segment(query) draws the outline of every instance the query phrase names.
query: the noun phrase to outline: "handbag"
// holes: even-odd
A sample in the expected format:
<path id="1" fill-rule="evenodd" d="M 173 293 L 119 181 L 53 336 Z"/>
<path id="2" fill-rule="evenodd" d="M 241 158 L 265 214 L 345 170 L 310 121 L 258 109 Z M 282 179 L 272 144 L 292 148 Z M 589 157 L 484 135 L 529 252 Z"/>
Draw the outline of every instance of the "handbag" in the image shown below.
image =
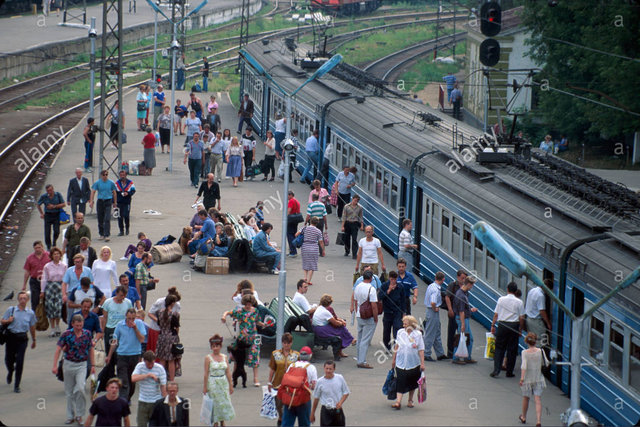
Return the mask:
<path id="1" fill-rule="evenodd" d="M 105 364 L 106 355 L 105 353 L 104 342 L 102 338 L 101 339 L 97 341 L 94 347 L 94 360 L 96 367 L 103 367 Z"/>
<path id="2" fill-rule="evenodd" d="M 324 231 L 323 233 L 323 237 L 325 248 L 327 245 L 328 247 L 330 243 L 329 239 L 329 235 L 327 231 Z"/>
<path id="3" fill-rule="evenodd" d="M 345 243 L 344 244 L 345 233 L 343 232 L 338 232 L 337 235 L 335 244 L 338 245 L 344 245 Z"/>
<path id="4" fill-rule="evenodd" d="M 304 227 L 300 232 L 300 234 L 296 237 L 293 239 L 292 243 L 296 248 L 300 248 L 303 245 L 304 241 L 304 231 L 306 227 Z"/>
<path id="5" fill-rule="evenodd" d="M 7 325 L 1 325 L 0 328 L 0 345 L 2 345 L 6 343 L 8 339 L 8 337 L 10 333 L 8 329 L 8 328 L 10 324 L 5 324 Z M 12 308 L 11 315 L 8 317 L 12 317 L 15 310 L 15 306 L 13 307 Z"/>
<path id="6" fill-rule="evenodd" d="M 427 397 L 426 379 L 424 371 L 421 373 L 421 377 L 417 380 L 418 386 L 418 403 L 423 403 L 426 401 Z"/>
<path id="7" fill-rule="evenodd" d="M 332 207 L 330 203 L 325 202 L 324 204 L 326 211 L 327 215 L 331 215 L 332 213 Z"/>
<path id="8" fill-rule="evenodd" d="M 37 331 L 46 331 L 49 327 L 49 322 L 46 316 L 45 310 L 44 303 L 43 299 L 41 299 L 35 311 L 36 317 L 37 319 L 35 327 Z"/>
<path id="9" fill-rule="evenodd" d="M 293 224 L 293 223 L 297 224 L 305 221 L 301 213 L 296 213 L 298 214 L 290 214 L 287 219 L 288 223 Z"/>
<path id="10" fill-rule="evenodd" d="M 65 209 L 61 209 L 59 213 L 59 222 L 62 226 L 62 224 L 66 224 L 70 222 L 70 215 L 63 210 Z"/>
<path id="11" fill-rule="evenodd" d="M 143 103 L 138 102 L 137 105 L 137 111 L 146 111 L 147 109 L 146 103 L 147 102 Z"/>
<path id="12" fill-rule="evenodd" d="M 59 381 L 64 382 L 63 366 L 63 362 L 64 358 L 61 358 L 58 363 L 58 367 L 56 377 Z"/>
<path id="13" fill-rule="evenodd" d="M 184 353 L 184 348 L 183 344 L 179 343 L 173 343 L 171 347 L 171 351 L 172 355 L 177 356 L 183 355 Z"/>
<path id="14" fill-rule="evenodd" d="M 200 424 L 206 426 L 212 426 L 213 406 L 213 400 L 207 393 L 203 394 L 203 398 L 200 415 Z"/>
<path id="15" fill-rule="evenodd" d="M 366 319 L 373 318 L 373 311 L 372 306 L 370 300 L 370 296 L 371 290 L 370 288 L 368 296 L 366 301 L 361 304 L 359 308 L 360 318 L 362 319 Z"/>
<path id="16" fill-rule="evenodd" d="M 384 384 L 382 388 L 382 393 L 387 396 L 387 400 L 395 400 L 397 397 L 397 379 L 395 375 L 395 369 L 390 369 L 388 373 Z"/>

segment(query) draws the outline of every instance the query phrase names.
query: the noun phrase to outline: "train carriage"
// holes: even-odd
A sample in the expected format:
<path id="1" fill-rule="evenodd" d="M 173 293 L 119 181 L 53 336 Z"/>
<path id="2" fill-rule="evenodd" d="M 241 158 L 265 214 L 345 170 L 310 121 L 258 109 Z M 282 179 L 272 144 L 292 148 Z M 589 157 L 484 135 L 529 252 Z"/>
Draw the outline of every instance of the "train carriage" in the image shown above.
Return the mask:
<path id="1" fill-rule="evenodd" d="M 408 216 L 414 223 L 415 240 L 419 247 L 415 257 L 417 272 L 428 281 L 441 269 L 450 280 L 460 268 L 472 271 L 478 279 L 470 300 L 479 309 L 474 318 L 488 328 L 497 299 L 506 293 L 506 286 L 512 279 L 518 283 L 524 298 L 533 285 L 524 278 L 515 278 L 473 235 L 471 228 L 476 221 L 483 220 L 493 225 L 528 262 L 539 275 L 554 281 L 554 292 L 578 315 L 601 298 L 640 263 L 638 200 L 622 189 L 615 189 L 611 204 L 593 202 L 602 198 L 587 191 L 580 198 L 561 185 L 563 179 L 579 179 L 583 173 L 565 175 L 562 168 L 571 169 L 534 151 L 532 159 L 523 160 L 507 154 L 507 160 L 492 164 L 479 164 L 469 150 L 478 150 L 481 133 L 436 111 L 394 95 L 385 96 L 362 85 L 357 87 L 330 74 L 302 88 L 293 104 L 294 120 L 291 126 L 300 130 L 299 138 L 303 143 L 313 128 L 320 128 L 321 144 L 332 143 L 334 149 L 330 161 L 330 182 L 345 165 L 358 167 L 356 193 L 360 195 L 367 224 L 372 224 L 385 247 L 396 254 L 401 220 Z M 591 319 L 583 344 L 582 407 L 605 425 L 634 425 L 640 417 L 640 286 L 635 284 L 604 304 Z M 284 98 L 271 79 L 290 92 L 306 81 L 307 74 L 292 62 L 284 47 L 271 46 L 267 53 L 258 44 L 250 44 L 241 54 L 259 63 L 270 74 L 268 79 L 244 60 L 244 86 L 255 102 L 254 126 L 261 136 L 273 125 L 276 113 L 285 111 Z M 562 360 L 568 360 L 571 350 L 571 321 L 551 303 L 552 330 L 550 341 Z M 601 233 L 604 239 L 579 246 L 570 256 L 565 281 L 561 280 L 560 255 L 574 241 Z M 565 365 L 552 369 L 552 382 L 569 392 L 570 372 Z M 546 181 L 540 172 L 543 168 L 554 178 Z M 300 155 L 301 167 L 308 161 Z M 606 182 L 601 188 L 614 186 Z"/>

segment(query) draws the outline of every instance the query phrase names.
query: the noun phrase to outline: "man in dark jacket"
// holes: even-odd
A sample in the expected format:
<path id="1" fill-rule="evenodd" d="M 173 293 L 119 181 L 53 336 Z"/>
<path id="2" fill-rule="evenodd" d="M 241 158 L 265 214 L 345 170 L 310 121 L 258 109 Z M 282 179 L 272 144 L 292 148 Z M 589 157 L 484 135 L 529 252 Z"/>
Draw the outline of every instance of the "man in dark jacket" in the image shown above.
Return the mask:
<path id="1" fill-rule="evenodd" d="M 189 409 L 190 403 L 188 399 L 178 396 L 178 392 L 179 388 L 176 382 L 171 381 L 166 384 L 167 396 L 156 401 L 152 414 L 149 421 L 149 426 L 189 426 Z"/>
<path id="2" fill-rule="evenodd" d="M 117 197 L 117 207 L 119 211 L 118 221 L 119 229 L 120 230 L 118 236 L 124 236 L 126 227 L 126 235 L 129 235 L 130 225 L 130 217 L 131 199 L 136 190 L 132 181 L 127 178 L 127 172 L 122 169 L 119 173 L 119 179 L 115 182 Z"/>
<path id="3" fill-rule="evenodd" d="M 92 268 L 93 263 L 97 258 L 97 254 L 94 248 L 90 247 L 91 241 L 86 237 L 81 237 L 79 245 L 73 247 L 69 246 L 67 256 L 69 260 L 73 260 L 74 256 L 79 253 L 85 257 L 85 266 Z"/>
<path id="4" fill-rule="evenodd" d="M 405 300 L 405 293 L 402 285 L 397 283 L 398 274 L 394 271 L 389 271 L 389 280 L 383 284 L 378 291 L 378 301 L 383 301 L 383 343 L 389 351 L 391 348 L 391 332 L 393 328 L 393 337 L 395 341 L 397 333 L 402 327 L 402 318 L 404 314 Z"/>
<path id="5" fill-rule="evenodd" d="M 75 212 L 79 211 L 84 214 L 86 208 L 86 204 L 90 197 L 91 189 L 90 184 L 87 178 L 82 176 L 83 172 L 81 168 L 76 168 L 75 173 L 76 177 L 71 179 L 69 182 L 67 194 L 67 205 L 71 207 L 72 216 L 75 220 Z"/>
<path id="6" fill-rule="evenodd" d="M 246 123 L 248 127 L 251 127 L 251 120 L 254 113 L 254 103 L 249 98 L 249 94 L 245 94 L 244 98 L 241 102 L 239 111 L 238 112 L 239 122 L 237 132 L 239 134 L 243 133 L 242 132 L 243 123 Z"/>

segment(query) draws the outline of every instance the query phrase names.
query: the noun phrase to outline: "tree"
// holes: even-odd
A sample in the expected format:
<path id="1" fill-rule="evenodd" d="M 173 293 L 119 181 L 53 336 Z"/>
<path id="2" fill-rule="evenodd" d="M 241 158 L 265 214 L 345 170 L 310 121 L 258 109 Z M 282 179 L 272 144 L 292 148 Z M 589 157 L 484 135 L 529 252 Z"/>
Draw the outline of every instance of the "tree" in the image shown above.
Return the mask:
<path id="1" fill-rule="evenodd" d="M 556 89 L 640 114 L 640 99 L 637 92 L 640 87 L 640 6 L 634 0 L 563 0 L 555 7 L 548 7 L 545 1 L 526 1 L 522 17 L 523 24 L 530 32 L 531 36 L 527 43 L 530 47 L 528 54 L 542 66 L 543 70 L 537 77 L 539 101 L 537 113 L 550 128 L 564 131 L 571 137 L 583 140 L 616 139 L 640 130 L 640 117 L 585 101 L 556 91 Z M 636 60 L 623 59 L 612 55 L 628 57 Z M 587 48 L 603 51 L 596 52 Z"/>

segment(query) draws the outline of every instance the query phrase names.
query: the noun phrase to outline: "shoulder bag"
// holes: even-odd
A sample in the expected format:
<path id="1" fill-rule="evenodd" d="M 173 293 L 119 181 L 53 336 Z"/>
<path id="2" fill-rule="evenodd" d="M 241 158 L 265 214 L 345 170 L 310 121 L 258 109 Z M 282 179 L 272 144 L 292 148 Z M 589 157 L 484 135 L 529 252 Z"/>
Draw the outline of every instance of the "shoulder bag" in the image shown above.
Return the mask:
<path id="1" fill-rule="evenodd" d="M 372 306 L 370 301 L 370 297 L 371 289 L 369 289 L 369 293 L 366 301 L 361 304 L 359 308 L 360 318 L 363 319 L 368 319 L 373 317 L 373 311 Z"/>
<path id="2" fill-rule="evenodd" d="M 4 324 L 0 326 L 0 345 L 2 345 L 6 343 L 8 339 L 8 337 L 10 333 L 8 329 L 8 328 L 10 324 Z M 13 314 L 15 310 L 15 306 L 13 307 L 12 308 L 11 314 L 9 317 L 13 316 Z"/>
<path id="3" fill-rule="evenodd" d="M 304 227 L 300 232 L 300 234 L 296 237 L 294 238 L 292 242 L 293 244 L 296 248 L 300 248 L 303 245 L 304 241 L 304 231 L 306 227 Z"/>

